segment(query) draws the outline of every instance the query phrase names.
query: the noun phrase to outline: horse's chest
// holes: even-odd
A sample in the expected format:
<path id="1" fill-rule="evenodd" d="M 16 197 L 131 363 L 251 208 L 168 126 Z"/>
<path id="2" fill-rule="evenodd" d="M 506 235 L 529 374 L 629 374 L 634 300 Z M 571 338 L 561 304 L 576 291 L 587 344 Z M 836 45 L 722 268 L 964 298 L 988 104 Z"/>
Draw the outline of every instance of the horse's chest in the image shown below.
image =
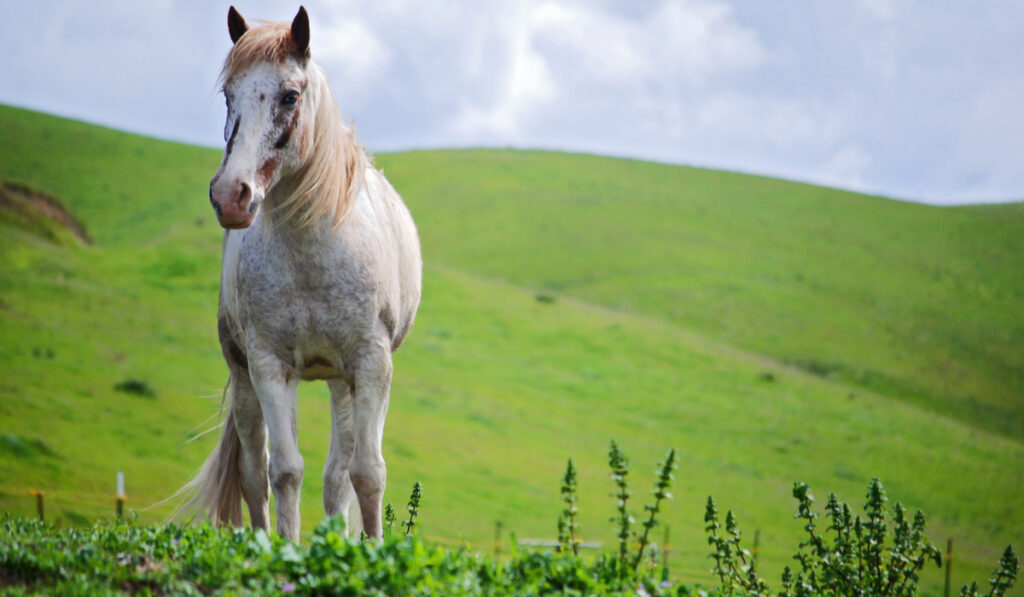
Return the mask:
<path id="1" fill-rule="evenodd" d="M 292 351 L 303 351 L 307 348 L 345 343 L 347 338 L 361 335 L 359 330 L 367 316 L 366 292 L 354 281 L 353 268 L 333 255 L 315 255 L 302 259 L 280 251 L 262 250 L 240 251 L 231 262 L 226 250 L 223 285 L 225 307 L 244 335 L 256 334 L 270 344 Z"/>

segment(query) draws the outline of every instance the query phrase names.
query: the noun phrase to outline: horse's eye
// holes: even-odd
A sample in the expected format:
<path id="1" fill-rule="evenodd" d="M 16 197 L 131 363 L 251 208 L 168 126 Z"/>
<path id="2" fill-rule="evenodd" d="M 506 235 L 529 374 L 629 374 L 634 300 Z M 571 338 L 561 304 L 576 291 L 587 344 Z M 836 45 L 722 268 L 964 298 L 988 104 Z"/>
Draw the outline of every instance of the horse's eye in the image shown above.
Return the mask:
<path id="1" fill-rule="evenodd" d="M 283 96 L 281 100 L 281 104 L 285 106 L 293 106 L 297 104 L 299 97 L 299 92 L 290 91 Z"/>

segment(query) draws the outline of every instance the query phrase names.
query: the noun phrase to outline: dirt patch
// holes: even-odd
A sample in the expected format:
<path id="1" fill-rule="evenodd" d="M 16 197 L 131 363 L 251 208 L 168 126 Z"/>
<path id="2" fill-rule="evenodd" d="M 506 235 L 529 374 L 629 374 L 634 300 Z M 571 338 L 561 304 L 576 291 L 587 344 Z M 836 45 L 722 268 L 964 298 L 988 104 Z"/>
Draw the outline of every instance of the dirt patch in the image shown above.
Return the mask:
<path id="1" fill-rule="evenodd" d="M 82 243 L 88 245 L 94 244 L 83 224 L 76 219 L 62 204 L 58 199 L 24 184 L 10 181 L 1 181 L 0 186 L 0 211 L 5 216 L 3 220 L 13 223 L 17 226 L 55 242 L 61 242 L 61 231 L 65 231 Z"/>

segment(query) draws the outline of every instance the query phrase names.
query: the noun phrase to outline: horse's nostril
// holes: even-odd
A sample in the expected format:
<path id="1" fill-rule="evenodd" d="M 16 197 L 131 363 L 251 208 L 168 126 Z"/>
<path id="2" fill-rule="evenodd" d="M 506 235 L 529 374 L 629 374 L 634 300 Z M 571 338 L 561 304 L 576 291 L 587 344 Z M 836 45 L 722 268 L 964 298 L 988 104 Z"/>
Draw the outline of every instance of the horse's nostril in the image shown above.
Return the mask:
<path id="1" fill-rule="evenodd" d="M 240 183 L 241 188 L 238 197 L 238 205 L 243 208 L 248 204 L 252 197 L 252 191 L 250 186 L 247 183 L 244 182 Z"/>

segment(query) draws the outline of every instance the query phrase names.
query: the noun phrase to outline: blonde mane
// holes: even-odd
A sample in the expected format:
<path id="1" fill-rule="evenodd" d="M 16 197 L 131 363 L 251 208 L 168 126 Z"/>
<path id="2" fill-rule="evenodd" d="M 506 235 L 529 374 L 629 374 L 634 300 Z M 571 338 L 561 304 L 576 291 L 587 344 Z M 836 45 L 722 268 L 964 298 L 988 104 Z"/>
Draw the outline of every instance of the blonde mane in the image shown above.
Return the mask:
<path id="1" fill-rule="evenodd" d="M 363 185 L 366 167 L 372 163 L 352 130 L 345 125 L 325 73 L 316 63 L 310 60 L 307 65 L 309 80 L 303 107 L 315 106 L 312 123 L 308 122 L 310 115 L 304 111 L 300 118 L 301 133 L 299 137 L 301 163 L 296 174 L 299 178 L 296 189 L 287 197 L 271 208 L 282 213 L 285 220 L 296 218 L 298 227 L 306 227 L 327 217 L 332 217 L 332 228 L 336 229 L 351 210 L 356 195 Z M 221 84 L 253 65 L 262 62 L 283 63 L 288 56 L 296 54 L 289 25 L 284 23 L 265 23 L 258 27 L 251 28 L 237 41 L 228 55 L 220 75 Z"/>

